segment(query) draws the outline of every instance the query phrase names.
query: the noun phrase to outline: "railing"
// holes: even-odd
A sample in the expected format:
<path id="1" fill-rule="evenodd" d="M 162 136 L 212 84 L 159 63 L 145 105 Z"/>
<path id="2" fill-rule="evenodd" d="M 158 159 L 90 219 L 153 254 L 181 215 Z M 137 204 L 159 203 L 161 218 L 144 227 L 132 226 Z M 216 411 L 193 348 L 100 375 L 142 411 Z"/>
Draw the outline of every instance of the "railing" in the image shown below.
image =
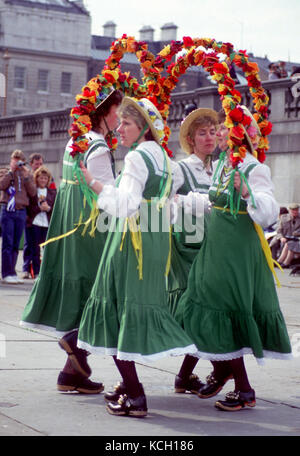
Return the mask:
<path id="1" fill-rule="evenodd" d="M 71 120 L 70 115 L 70 109 L 63 110 L 21 115 L 0 118 L 0 158 L 5 145 L 13 143 L 23 145 L 31 143 L 41 142 L 41 148 L 44 141 L 61 139 L 65 140 Z M 283 122 L 290 120 L 300 120 L 300 81 L 298 83 L 289 78 L 276 81 L 265 81 L 263 84 L 270 98 L 270 121 Z M 221 108 L 221 102 L 215 85 L 214 87 L 200 88 L 192 92 L 187 92 L 177 93 L 173 95 L 170 109 L 169 124 L 172 130 L 177 130 L 183 117 L 184 106 L 188 103 L 194 103 L 200 107 L 209 107 L 217 110 Z M 252 100 L 248 90 L 247 86 L 237 85 L 236 88 L 242 93 L 242 103 L 251 108 Z M 299 84 L 299 97 L 294 89 L 296 84 Z"/>

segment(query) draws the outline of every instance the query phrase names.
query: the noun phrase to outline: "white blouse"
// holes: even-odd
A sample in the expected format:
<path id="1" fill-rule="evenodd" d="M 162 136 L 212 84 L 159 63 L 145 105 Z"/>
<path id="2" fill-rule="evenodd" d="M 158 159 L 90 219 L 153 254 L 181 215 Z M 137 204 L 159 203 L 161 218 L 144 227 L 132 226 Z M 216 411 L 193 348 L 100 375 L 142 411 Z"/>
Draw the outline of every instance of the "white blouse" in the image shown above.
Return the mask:
<path id="1" fill-rule="evenodd" d="M 111 164 L 110 152 L 107 146 L 100 146 L 88 156 L 87 161 L 87 168 L 94 178 L 105 184 L 114 185 L 115 180 L 113 174 Z M 89 142 L 96 140 L 102 140 L 105 142 L 104 136 L 102 134 L 92 131 L 85 135 Z"/>
<path id="2" fill-rule="evenodd" d="M 135 150 L 128 153 L 125 157 L 123 170 L 119 185 L 117 188 L 112 185 L 107 184 L 103 186 L 103 189 L 98 198 L 98 204 L 99 208 L 114 216 L 121 217 L 127 217 L 132 215 L 138 210 L 143 198 L 143 193 L 148 177 L 149 172 L 145 162 L 140 153 Z M 158 175 L 162 175 L 164 167 L 164 155 L 159 145 L 154 141 L 146 141 L 139 144 L 137 149 L 144 152 L 150 157 Z M 168 162 L 172 173 L 173 183 L 171 196 L 175 194 L 177 190 L 182 184 L 182 174 L 179 165 L 168 158 Z"/>
<path id="3" fill-rule="evenodd" d="M 192 172 L 194 176 L 199 184 L 204 184 L 210 186 L 212 182 L 212 169 L 210 173 L 208 172 L 204 165 L 203 161 L 195 154 L 191 154 L 186 158 L 182 160 L 181 161 L 181 162 L 186 164 L 189 169 L 191 169 Z M 182 185 L 184 182 L 184 176 L 182 171 Z M 190 184 L 193 189 L 193 183 L 190 183 Z"/>
<path id="4" fill-rule="evenodd" d="M 260 163 L 254 156 L 248 153 L 239 167 L 243 172 L 250 164 L 255 163 L 256 165 L 250 172 L 247 180 L 251 190 L 256 208 L 252 203 L 251 196 L 243 200 L 247 201 L 247 212 L 254 222 L 265 228 L 271 225 L 277 221 L 279 214 L 279 206 L 274 197 L 274 186 L 271 179 L 271 173 L 268 166 Z M 190 192 L 187 196 L 180 196 L 179 200 L 178 198 L 179 204 L 184 204 L 185 210 L 190 212 L 194 206 L 204 204 L 205 211 L 209 211 L 210 204 L 209 202 L 208 195 Z M 213 163 L 213 172 L 215 171 L 218 161 Z"/>
<path id="5" fill-rule="evenodd" d="M 48 228 L 48 219 L 46 211 L 42 211 L 36 215 L 32 223 L 34 225 L 46 228 L 47 226 Z M 42 201 L 46 201 L 47 193 L 47 188 L 41 188 L 37 187 L 37 192 L 38 202 L 39 206 Z"/>

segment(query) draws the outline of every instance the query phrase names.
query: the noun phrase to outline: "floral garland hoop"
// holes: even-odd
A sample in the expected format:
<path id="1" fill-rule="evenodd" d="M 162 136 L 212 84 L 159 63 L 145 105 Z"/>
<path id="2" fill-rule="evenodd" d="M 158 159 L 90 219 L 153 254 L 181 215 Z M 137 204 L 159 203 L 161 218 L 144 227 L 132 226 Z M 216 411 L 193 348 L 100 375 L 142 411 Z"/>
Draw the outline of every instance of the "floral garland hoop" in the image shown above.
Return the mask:
<path id="1" fill-rule="evenodd" d="M 76 96 L 76 105 L 71 111 L 71 115 L 73 122 L 69 130 L 69 134 L 73 139 L 72 149 L 71 154 L 73 158 L 78 157 L 88 149 L 88 141 L 85 136 L 91 128 L 91 121 L 90 116 L 95 110 L 95 104 L 102 90 L 111 87 L 120 90 L 127 96 L 138 98 L 146 97 L 151 92 L 153 85 L 157 83 L 161 78 L 160 72 L 154 68 L 155 56 L 149 51 L 146 43 L 142 41 L 136 41 L 134 37 L 128 37 L 124 34 L 121 38 L 112 43 L 110 56 L 106 59 L 104 68 L 100 74 L 93 78 L 82 88 L 82 92 Z M 139 61 L 144 75 L 143 80 L 143 84 L 139 84 L 136 78 L 132 77 L 129 72 L 123 73 L 120 68 L 120 62 L 125 53 L 134 53 Z M 170 132 L 166 124 L 168 110 L 168 106 L 171 102 L 170 98 L 164 103 L 160 103 L 156 101 L 155 105 L 161 114 L 165 122 L 164 128 L 165 134 L 162 144 L 162 146 L 166 148 Z M 109 146 L 113 149 L 117 147 L 117 140 L 113 137 L 112 142 Z M 166 149 L 169 154 L 170 150 Z"/>
<path id="2" fill-rule="evenodd" d="M 254 62 L 250 62 L 245 50 L 235 51 L 231 43 L 218 42 L 214 39 L 183 37 L 183 41 L 173 41 L 162 49 L 159 53 L 154 64 L 157 70 L 162 72 L 166 63 L 171 61 L 174 56 L 183 50 L 188 51 L 185 55 L 178 58 L 176 62 L 168 64 L 167 70 L 168 76 L 162 81 L 161 94 L 167 96 L 175 87 L 180 76 L 192 65 L 197 66 L 201 65 L 212 77 L 218 84 L 218 90 L 226 116 L 225 124 L 229 129 L 229 137 L 228 144 L 231 151 L 230 158 L 233 166 L 236 167 L 246 155 L 247 143 L 243 126 L 247 127 L 251 122 L 250 117 L 245 115 L 239 106 L 242 99 L 241 93 L 235 89 L 235 83 L 231 76 L 228 64 L 224 61 L 220 61 L 219 54 L 225 54 L 229 64 L 234 64 L 243 70 L 253 99 L 253 106 L 255 110 L 254 117 L 260 129 L 261 137 L 256 151 L 258 160 L 263 163 L 265 159 L 265 153 L 269 146 L 267 136 L 272 132 L 272 125 L 268 118 L 268 107 L 269 99 L 262 86 L 260 78 L 258 65 Z M 206 52 L 200 49 L 201 47 L 211 52 Z"/>
<path id="3" fill-rule="evenodd" d="M 220 61 L 219 54 L 227 55 L 227 60 L 241 68 L 245 74 L 255 110 L 254 117 L 257 122 L 261 132 L 261 136 L 257 150 L 257 157 L 260 162 L 265 161 L 265 151 L 269 148 L 267 135 L 272 132 L 272 124 L 268 120 L 268 105 L 269 99 L 262 86 L 259 75 L 259 68 L 255 62 L 250 62 L 245 51 L 235 51 L 232 44 L 219 42 L 213 39 L 184 37 L 182 41 L 173 41 L 162 49 L 156 57 L 149 51 L 146 43 L 125 35 L 111 44 L 111 55 L 107 59 L 102 73 L 88 82 L 83 88 L 81 94 L 76 97 L 77 105 L 70 113 L 74 120 L 69 132 L 73 138 L 73 143 L 71 155 L 75 156 L 86 151 L 88 147 L 88 142 L 84 135 L 90 130 L 91 124 L 89 116 L 93 111 L 97 97 L 103 88 L 112 86 L 123 91 L 125 95 L 141 98 L 147 96 L 154 104 L 161 114 L 165 122 L 165 136 L 162 144 L 170 157 L 172 153 L 167 145 L 170 134 L 170 129 L 166 124 L 171 103 L 171 94 L 178 82 L 180 76 L 184 74 L 190 66 L 202 66 L 218 84 L 218 90 L 226 116 L 226 125 L 229 129 L 229 137 L 228 144 L 231 151 L 230 157 L 234 168 L 245 158 L 246 150 L 246 139 L 244 130 L 241 126 L 247 127 L 250 122 L 250 118 L 244 114 L 239 105 L 242 99 L 241 94 L 235 87 L 235 83 L 230 74 L 230 69 L 225 61 Z M 120 69 L 120 62 L 125 53 L 135 53 L 140 63 L 144 76 L 142 85 L 128 73 L 122 73 Z M 182 50 L 188 51 L 185 55 L 179 57 L 175 63 L 170 61 Z M 167 76 L 162 76 L 162 72 L 167 64 Z M 112 147 L 116 147 L 116 141 L 113 142 Z M 211 52 L 202 51 L 200 47 Z"/>

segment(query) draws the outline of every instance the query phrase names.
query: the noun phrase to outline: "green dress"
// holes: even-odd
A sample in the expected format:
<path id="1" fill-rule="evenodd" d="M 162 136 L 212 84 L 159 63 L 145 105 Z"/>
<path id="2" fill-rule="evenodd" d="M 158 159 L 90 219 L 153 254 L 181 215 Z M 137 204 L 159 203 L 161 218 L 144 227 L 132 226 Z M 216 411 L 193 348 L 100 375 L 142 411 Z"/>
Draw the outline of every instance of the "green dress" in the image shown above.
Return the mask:
<path id="1" fill-rule="evenodd" d="M 203 243 L 190 271 L 187 289 L 179 302 L 175 316 L 197 346 L 198 350 L 197 357 L 216 361 L 234 359 L 251 352 L 259 362 L 265 357 L 290 358 L 291 348 L 283 316 L 280 309 L 273 276 L 268 264 L 253 222 L 248 214 L 245 201 L 241 200 L 240 212 L 234 217 L 227 208 L 228 187 L 230 171 L 226 172 L 226 167 L 221 167 L 209 192 L 209 198 L 213 204 L 208 229 Z M 257 161 L 254 165 L 252 158 L 250 164 L 246 159 L 242 169 L 246 177 L 254 166 L 260 166 Z M 238 196 L 234 190 L 235 202 Z"/>
<path id="2" fill-rule="evenodd" d="M 171 313 L 174 315 L 179 301 L 187 286 L 188 276 L 193 262 L 200 248 L 202 241 L 194 242 L 188 242 L 188 237 L 193 238 L 194 232 L 192 229 L 187 233 L 184 227 L 189 225 L 184 220 L 184 211 L 182 207 L 180 219 L 175 225 L 172 234 L 172 251 L 170 272 L 167 279 L 168 299 L 168 305 Z M 200 159 L 198 161 L 187 159 L 178 162 L 184 178 L 184 184 L 177 190 L 177 194 L 186 195 L 190 192 L 195 192 L 203 194 L 207 194 L 211 183 L 211 178 L 207 173 L 203 165 L 199 172 L 199 168 L 196 177 L 194 168 L 200 165 Z M 205 213 L 204 220 L 199 223 L 204 223 L 203 232 L 205 233 L 207 226 L 209 215 Z M 196 223 L 196 217 L 192 216 L 192 223 L 194 227 Z M 183 227 L 182 231 L 179 227 Z"/>
<path id="3" fill-rule="evenodd" d="M 100 233 L 96 230 L 93 238 L 89 233 L 90 227 L 83 236 L 84 225 L 81 225 L 73 234 L 45 245 L 40 273 L 34 285 L 28 301 L 25 307 L 20 324 L 26 327 L 32 327 L 55 331 L 60 335 L 74 329 L 78 328 L 85 301 L 87 300 L 94 282 L 103 248 L 107 237 L 107 233 Z M 74 179 L 72 170 L 74 161 L 70 154 L 70 149 L 67 145 L 64 155 L 63 161 L 62 180 L 59 188 L 48 231 L 47 240 L 51 239 L 69 232 L 75 228 L 81 216 L 83 221 L 88 220 L 90 215 L 90 206 L 84 203 L 84 196 L 78 184 Z M 83 158 L 86 162 L 87 155 L 99 147 L 105 147 L 109 153 L 106 142 L 99 140 L 92 143 Z"/>
<path id="4" fill-rule="evenodd" d="M 132 216 L 128 218 L 114 218 L 111 225 L 116 227 L 108 236 L 93 289 L 85 307 L 79 330 L 78 346 L 94 353 L 114 355 L 123 360 L 150 362 L 166 355 L 179 355 L 193 352 L 197 349 L 180 326 L 171 315 L 168 309 L 165 276 L 168 263 L 170 239 L 169 222 L 165 220 L 166 211 L 157 209 L 157 204 L 161 196 L 168 176 L 165 170 L 158 169 L 156 158 L 163 153 L 159 146 L 152 142 L 145 142 L 136 150 L 148 168 L 148 175 L 143 192 L 143 200 L 139 208 L 138 217 Z M 133 223 L 138 223 L 141 228 L 134 233 Z M 155 225 L 159 229 L 153 229 L 153 218 L 156 218 Z M 134 245 L 139 245 L 140 251 L 135 250 Z M 165 161 L 169 159 L 165 155 Z"/>

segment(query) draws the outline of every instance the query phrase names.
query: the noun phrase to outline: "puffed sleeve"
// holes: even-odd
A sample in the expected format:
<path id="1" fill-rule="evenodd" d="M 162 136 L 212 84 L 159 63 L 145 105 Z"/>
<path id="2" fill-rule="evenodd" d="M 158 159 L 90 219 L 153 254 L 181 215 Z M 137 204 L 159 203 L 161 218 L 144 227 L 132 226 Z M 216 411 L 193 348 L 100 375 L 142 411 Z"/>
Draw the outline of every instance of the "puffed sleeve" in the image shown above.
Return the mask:
<path id="1" fill-rule="evenodd" d="M 127 154 L 124 161 L 124 167 L 118 188 L 108 184 L 103 186 L 103 190 L 98 197 L 98 207 L 113 216 L 120 217 L 127 217 L 133 215 L 138 209 L 143 197 L 143 192 L 148 176 L 148 170 L 146 165 L 140 154 L 136 151 L 132 151 Z"/>
<path id="2" fill-rule="evenodd" d="M 87 168 L 93 176 L 96 179 L 105 184 L 109 184 L 114 185 L 114 177 L 113 175 L 109 149 L 103 146 L 99 146 L 96 151 L 90 154 L 87 159 Z"/>
<path id="3" fill-rule="evenodd" d="M 251 171 L 248 178 L 248 182 L 254 199 L 255 207 L 252 202 L 251 195 L 246 199 L 247 203 L 247 211 L 254 222 L 262 226 L 263 228 L 271 225 L 277 221 L 279 214 L 279 206 L 274 197 L 274 187 L 271 178 L 271 173 L 269 167 L 260 163 Z"/>

